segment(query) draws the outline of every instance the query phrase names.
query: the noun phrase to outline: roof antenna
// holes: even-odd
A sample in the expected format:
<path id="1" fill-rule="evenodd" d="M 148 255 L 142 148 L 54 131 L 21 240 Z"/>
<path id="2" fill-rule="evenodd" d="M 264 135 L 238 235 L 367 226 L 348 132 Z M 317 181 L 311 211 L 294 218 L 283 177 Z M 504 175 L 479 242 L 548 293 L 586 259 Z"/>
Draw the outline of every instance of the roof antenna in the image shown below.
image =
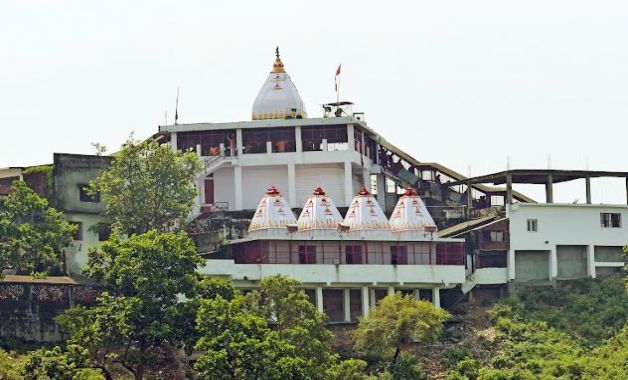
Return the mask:
<path id="1" fill-rule="evenodd" d="M 509 156 L 507 156 L 507 171 L 511 170 L 511 157 Z"/>
<path id="2" fill-rule="evenodd" d="M 168 112 L 166 108 L 165 112 L 165 116 L 164 114 L 165 120 L 165 124 L 163 125 L 168 125 Z"/>
<path id="3" fill-rule="evenodd" d="M 178 112 L 179 94 L 179 87 L 177 87 L 177 92 L 175 108 L 175 118 L 174 123 L 175 125 L 178 124 Z"/>
<path id="4" fill-rule="evenodd" d="M 547 160 L 547 168 L 548 170 L 551 169 L 551 155 L 552 154 L 548 153 L 546 158 Z"/>

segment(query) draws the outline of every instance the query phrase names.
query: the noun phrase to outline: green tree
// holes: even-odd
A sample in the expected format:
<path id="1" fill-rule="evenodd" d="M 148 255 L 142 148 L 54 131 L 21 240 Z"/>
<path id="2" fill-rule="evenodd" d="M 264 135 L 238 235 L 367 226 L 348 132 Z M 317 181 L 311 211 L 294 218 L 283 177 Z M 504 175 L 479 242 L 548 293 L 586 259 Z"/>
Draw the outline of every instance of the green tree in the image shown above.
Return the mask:
<path id="1" fill-rule="evenodd" d="M 96 372 L 89 370 L 88 357 L 85 349 L 76 345 L 70 345 L 63 349 L 58 346 L 49 349 L 43 348 L 29 353 L 28 358 L 24 366 L 25 379 L 32 380 L 53 379 L 57 380 L 98 379 L 103 377 Z"/>
<path id="2" fill-rule="evenodd" d="M 419 301 L 410 296 L 396 293 L 383 298 L 377 306 L 370 310 L 368 315 L 360 320 L 358 327 L 354 334 L 355 348 L 369 356 L 382 360 L 390 360 L 389 367 L 390 372 L 395 372 L 397 363 L 403 345 L 413 342 L 418 342 L 422 343 L 436 340 L 443 329 L 443 323 L 450 317 L 447 312 L 425 301 Z"/>
<path id="3" fill-rule="evenodd" d="M 179 319 L 185 315 L 178 310 L 185 309 L 181 295 L 193 297 L 196 278 L 195 269 L 202 261 L 189 237 L 184 233 L 159 233 L 153 230 L 146 233 L 132 236 L 124 241 L 115 236 L 98 248 L 90 251 L 88 274 L 93 278 L 104 281 L 109 291 L 103 294 L 96 306 L 89 309 L 73 308 L 58 319 L 70 336 L 68 343 L 84 347 L 90 354 L 90 365 L 97 365 L 104 369 L 113 364 L 119 364 L 131 372 L 136 379 L 142 379 L 148 366 L 152 364 L 167 345 L 182 347 L 187 340 L 187 331 L 182 331 L 179 327 L 187 325 Z"/>
<path id="4" fill-rule="evenodd" d="M 13 268 L 19 273 L 47 272 L 52 274 L 60 272 L 61 255 L 63 248 L 71 244 L 76 227 L 63 220 L 62 213 L 49 206 L 48 201 L 37 194 L 22 180 L 18 180 L 13 183 L 12 191 L 9 195 L 0 198 L 0 276 L 2 269 Z"/>
<path id="5" fill-rule="evenodd" d="M 194 203 L 197 194 L 194 181 L 200 169 L 199 159 L 195 153 L 174 151 L 168 144 L 161 144 L 153 139 L 143 142 L 139 142 L 129 139 L 115 155 L 111 166 L 90 184 L 91 190 L 102 194 L 105 205 L 105 215 L 116 229 L 123 234 L 130 235 L 135 233 L 140 234 L 154 229 L 161 232 L 169 230 L 170 228 L 183 225 Z"/>

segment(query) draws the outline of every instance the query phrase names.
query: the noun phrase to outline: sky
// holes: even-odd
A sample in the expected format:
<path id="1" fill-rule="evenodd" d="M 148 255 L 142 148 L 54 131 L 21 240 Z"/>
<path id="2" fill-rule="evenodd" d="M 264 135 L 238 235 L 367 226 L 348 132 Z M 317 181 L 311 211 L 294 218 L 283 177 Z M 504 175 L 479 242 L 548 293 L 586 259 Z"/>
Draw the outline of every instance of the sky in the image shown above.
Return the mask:
<path id="1" fill-rule="evenodd" d="M 512 168 L 628 170 L 628 2 L 624 0 L 570 1 L 535 0 L 415 1 L 212 1 L 28 1 L 0 0 L 0 167 L 51 163 L 53 152 L 93 154 L 92 143 L 101 143 L 114 152 L 133 130 L 136 138 L 145 138 L 156 132 L 160 124 L 173 122 L 176 92 L 180 87 L 179 122 L 219 122 L 249 120 L 254 98 L 272 67 L 275 46 L 279 46 L 285 67 L 300 92 L 311 117 L 319 117 L 322 103 L 334 100 L 334 75 L 338 64 L 342 64 L 340 98 L 355 102 L 354 111 L 364 111 L 368 125 L 394 144 L 421 161 L 438 162 L 464 174 L 481 175 Z M 625 180 L 593 180 L 593 202 L 626 203 Z M 584 201 L 584 183 L 559 184 L 554 191 L 555 200 L 561 202 Z M 517 188 L 536 199 L 544 199 L 543 186 L 526 186 Z"/>

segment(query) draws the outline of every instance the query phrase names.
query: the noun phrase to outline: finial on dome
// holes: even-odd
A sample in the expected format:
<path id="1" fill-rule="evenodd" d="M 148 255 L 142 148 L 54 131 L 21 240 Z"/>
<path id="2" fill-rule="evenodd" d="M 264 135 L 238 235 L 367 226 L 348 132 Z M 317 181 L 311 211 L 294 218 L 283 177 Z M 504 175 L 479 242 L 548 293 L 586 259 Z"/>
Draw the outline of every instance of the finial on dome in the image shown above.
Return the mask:
<path id="1" fill-rule="evenodd" d="M 326 195 L 326 194 L 322 188 L 321 187 L 317 187 L 313 193 L 313 195 L 319 195 L 323 196 Z"/>
<path id="2" fill-rule="evenodd" d="M 273 72 L 278 73 L 280 73 L 285 72 L 283 63 L 282 63 L 279 52 L 279 47 L 276 47 L 276 49 L 275 53 L 276 57 L 275 61 L 273 65 Z"/>
<path id="3" fill-rule="evenodd" d="M 417 194 L 416 190 L 415 189 L 411 187 L 407 187 L 402 195 L 405 196 L 416 196 Z"/>
<path id="4" fill-rule="evenodd" d="M 366 196 L 370 195 L 369 191 L 364 187 L 363 187 L 359 190 L 358 195 L 362 196 Z"/>
<path id="5" fill-rule="evenodd" d="M 268 188 L 266 194 L 269 195 L 280 195 L 280 193 L 277 188 L 273 185 Z"/>

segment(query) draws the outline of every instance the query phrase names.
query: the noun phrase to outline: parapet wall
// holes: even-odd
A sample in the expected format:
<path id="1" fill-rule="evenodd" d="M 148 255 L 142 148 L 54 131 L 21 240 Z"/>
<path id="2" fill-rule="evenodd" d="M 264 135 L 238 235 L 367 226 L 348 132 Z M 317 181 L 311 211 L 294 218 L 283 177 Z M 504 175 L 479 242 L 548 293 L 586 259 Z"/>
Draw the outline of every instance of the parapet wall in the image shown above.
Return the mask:
<path id="1" fill-rule="evenodd" d="M 101 294 L 102 288 L 94 285 L 72 284 L 10 283 L 12 282 L 0 282 L 0 341 L 51 342 L 55 342 L 64 338 L 54 318 L 65 310 L 76 305 L 92 305 Z"/>

